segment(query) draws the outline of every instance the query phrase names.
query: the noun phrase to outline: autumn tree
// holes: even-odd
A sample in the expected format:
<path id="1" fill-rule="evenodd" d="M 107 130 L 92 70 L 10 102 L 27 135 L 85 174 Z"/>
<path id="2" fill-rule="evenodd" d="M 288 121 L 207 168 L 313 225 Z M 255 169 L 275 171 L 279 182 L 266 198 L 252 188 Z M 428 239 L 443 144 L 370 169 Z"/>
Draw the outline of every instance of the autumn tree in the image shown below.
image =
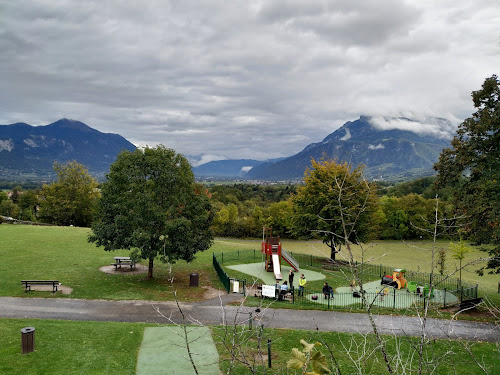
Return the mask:
<path id="1" fill-rule="evenodd" d="M 485 80 L 480 90 L 472 92 L 472 99 L 476 112 L 459 126 L 456 134 L 451 142 L 451 148 L 443 149 L 438 162 L 434 167 L 438 172 L 437 186 L 443 186 L 450 183 L 453 187 L 454 198 L 458 213 L 466 215 L 472 220 L 464 228 L 476 245 L 491 244 L 495 247 L 487 250 L 492 257 L 487 266 L 495 272 L 500 274 L 500 130 L 500 89 L 497 75 L 493 76 Z"/>
<path id="2" fill-rule="evenodd" d="M 102 194 L 89 240 L 109 251 L 120 249 L 138 249 L 141 257 L 149 261 L 148 277 L 153 278 L 154 259 L 159 256 L 162 261 L 174 263 L 178 259 L 192 261 L 196 252 L 205 250 L 210 247 L 213 237 L 210 227 L 213 217 L 208 193 L 204 187 L 195 183 L 193 174 L 187 160 L 173 150 L 159 146 L 155 148 L 137 149 L 133 152 L 125 151 L 119 154 L 116 162 L 112 164 L 106 181 L 102 187 Z"/>
<path id="3" fill-rule="evenodd" d="M 89 226 L 92 220 L 96 205 L 99 198 L 99 193 L 97 180 L 90 174 L 85 166 L 75 161 L 71 161 L 64 164 L 54 163 L 54 169 L 57 174 L 57 180 L 51 184 L 43 186 L 39 196 L 40 212 L 40 220 L 59 225 L 72 225 L 85 227 Z"/>
<path id="4" fill-rule="evenodd" d="M 293 224 L 295 232 L 302 237 L 309 236 L 318 236 L 330 247 L 332 261 L 341 249 L 342 244 L 357 243 L 367 241 L 375 233 L 377 225 L 376 217 L 377 203 L 375 187 L 366 181 L 363 176 L 363 166 L 354 167 L 347 163 L 338 163 L 332 160 L 325 160 L 317 161 L 312 158 L 312 166 L 306 170 L 304 179 L 306 185 L 299 188 L 297 195 L 293 197 Z"/>

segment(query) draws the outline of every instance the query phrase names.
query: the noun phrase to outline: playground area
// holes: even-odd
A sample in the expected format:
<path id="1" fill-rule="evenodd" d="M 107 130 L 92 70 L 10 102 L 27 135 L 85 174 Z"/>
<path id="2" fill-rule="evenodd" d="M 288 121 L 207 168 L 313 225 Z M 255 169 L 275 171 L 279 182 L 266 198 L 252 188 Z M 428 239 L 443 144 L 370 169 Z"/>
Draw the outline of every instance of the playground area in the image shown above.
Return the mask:
<path id="1" fill-rule="evenodd" d="M 304 274 L 308 283 L 302 296 L 298 294 L 298 276 L 294 278 L 294 287 L 290 294 L 292 298 L 285 299 L 295 304 L 307 304 L 326 305 L 330 308 L 335 307 L 362 307 L 364 302 L 360 295 L 360 289 L 354 280 L 349 283 L 346 278 L 347 272 L 341 274 L 342 278 L 338 278 L 333 282 L 332 278 L 335 272 L 320 269 L 312 270 L 300 267 L 296 259 L 282 248 L 279 237 L 272 237 L 272 231 L 264 232 L 261 250 L 261 262 L 246 263 L 226 266 L 226 268 L 246 274 L 253 278 L 253 283 L 261 282 L 266 285 L 276 285 L 277 282 L 281 284 L 287 281 L 289 272 L 293 271 L 296 275 Z M 400 268 L 393 268 L 391 274 L 387 269 L 377 280 L 373 280 L 374 275 L 363 284 L 367 303 L 376 307 L 406 309 L 415 306 L 422 306 L 426 301 L 433 305 L 440 305 L 445 306 L 460 302 L 456 288 L 446 290 L 446 285 L 441 285 L 442 290 L 434 287 L 430 291 L 429 284 L 420 277 L 415 278 L 415 273 L 410 272 L 409 280 L 406 279 L 406 269 Z M 317 281 L 325 281 L 325 288 L 330 288 L 331 293 L 324 293 Z M 247 281 L 247 286 L 253 284 Z"/>
<path id="2" fill-rule="evenodd" d="M 417 293 L 412 293 L 405 289 L 398 289 L 385 285 L 381 285 L 381 281 L 373 281 L 363 285 L 366 293 L 368 302 L 373 302 L 373 305 L 380 307 L 394 308 L 403 309 L 408 308 L 416 304 L 420 304 L 424 302 L 424 297 Z M 355 287 L 352 291 L 348 285 L 347 287 L 339 287 L 335 289 L 334 297 L 329 299 L 323 298 L 313 299 L 313 296 L 318 296 L 318 293 L 307 293 L 305 297 L 311 302 L 323 304 L 328 304 L 331 306 L 345 307 L 361 303 L 361 298 L 352 292 L 354 291 L 359 293 L 359 287 Z M 434 289 L 429 302 L 433 304 L 452 304 L 458 302 L 458 298 L 452 293 L 437 289 Z"/>

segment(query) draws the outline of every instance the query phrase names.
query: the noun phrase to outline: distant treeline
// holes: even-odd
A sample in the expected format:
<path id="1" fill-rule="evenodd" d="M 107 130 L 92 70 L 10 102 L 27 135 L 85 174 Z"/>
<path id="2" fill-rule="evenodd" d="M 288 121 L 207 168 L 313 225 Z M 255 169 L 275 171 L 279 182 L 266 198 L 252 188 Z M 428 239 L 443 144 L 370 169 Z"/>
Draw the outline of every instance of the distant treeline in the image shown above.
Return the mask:
<path id="1" fill-rule="evenodd" d="M 268 185 L 234 184 L 232 185 L 217 185 L 209 187 L 215 217 L 213 229 L 216 236 L 251 238 L 259 237 L 264 226 L 273 228 L 275 234 L 285 238 L 298 238 L 292 227 L 293 205 L 291 198 L 297 191 L 298 185 Z M 436 203 L 435 196 L 439 196 L 440 201 L 439 208 L 443 216 L 452 216 L 453 206 L 448 201 L 449 191 L 443 190 L 437 191 L 434 186 L 435 177 L 428 177 L 394 185 L 378 183 L 378 204 L 376 229 L 377 237 L 381 239 L 407 240 L 425 238 L 425 229 L 431 229 L 435 212 Z M 16 186 L 9 191 L 0 192 L 0 215 L 16 218 L 21 220 L 44 221 L 44 216 L 39 214 L 40 185 L 33 186 L 34 182 Z"/>

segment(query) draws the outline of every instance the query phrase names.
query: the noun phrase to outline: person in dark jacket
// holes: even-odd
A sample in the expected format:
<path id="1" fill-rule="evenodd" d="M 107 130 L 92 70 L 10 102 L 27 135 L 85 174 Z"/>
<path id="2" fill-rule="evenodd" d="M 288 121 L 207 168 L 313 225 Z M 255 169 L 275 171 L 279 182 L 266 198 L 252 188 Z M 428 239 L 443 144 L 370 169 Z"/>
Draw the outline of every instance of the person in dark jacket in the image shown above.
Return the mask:
<path id="1" fill-rule="evenodd" d="M 293 269 L 290 269 L 289 275 L 288 280 L 289 278 L 288 282 L 289 288 L 292 288 L 293 286 L 294 274 Z"/>
<path id="2" fill-rule="evenodd" d="M 333 288 L 330 286 L 329 286 L 327 282 L 325 282 L 322 290 L 324 295 L 325 299 L 332 298 L 334 298 L 333 293 Z"/>

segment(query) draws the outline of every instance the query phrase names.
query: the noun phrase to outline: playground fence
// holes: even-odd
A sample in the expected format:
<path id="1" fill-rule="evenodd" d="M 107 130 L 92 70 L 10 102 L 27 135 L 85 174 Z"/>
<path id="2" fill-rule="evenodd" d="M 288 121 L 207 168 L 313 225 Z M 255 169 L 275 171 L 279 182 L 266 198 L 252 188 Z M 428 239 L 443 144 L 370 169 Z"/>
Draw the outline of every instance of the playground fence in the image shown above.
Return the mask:
<path id="1" fill-rule="evenodd" d="M 405 276 L 407 280 L 415 281 L 420 285 L 427 285 L 431 284 L 436 288 L 452 294 L 459 298 L 460 301 L 470 299 L 477 298 L 478 290 L 478 286 L 465 283 L 459 279 L 436 274 L 409 270 L 407 268 Z M 351 276 L 351 268 L 348 262 L 342 261 L 333 263 L 329 258 L 290 252 L 290 253 L 298 262 L 301 267 L 325 269 L 336 271 L 341 271 Z M 262 261 L 262 255 L 260 250 L 240 250 L 232 252 L 220 253 L 216 256 L 219 260 L 220 264 L 237 262 L 238 263 Z M 394 267 L 356 262 L 361 278 L 366 281 L 371 281 L 382 277 L 387 274 L 392 275 Z M 306 300 L 302 298 L 295 299 L 298 295 L 292 295 L 292 303 L 309 304 L 315 305 L 322 304 L 336 306 L 340 304 L 336 303 L 329 303 L 321 298 L 324 294 L 310 291 L 318 296 L 317 300 Z M 406 296 L 399 294 L 395 297 L 395 303 L 393 300 L 393 305 L 423 305 L 424 301 L 414 300 L 414 296 L 409 292 Z M 352 297 L 351 293 L 336 293 L 334 298 L 344 299 L 347 304 L 347 299 L 352 302 Z M 444 307 L 450 305 L 450 301 L 446 301 L 446 295 L 443 302 Z M 405 297 L 408 301 L 400 303 Z M 353 306 L 358 304 L 356 299 Z M 369 296 L 368 300 L 376 295 Z M 359 304 L 361 304 L 362 299 L 359 299 Z M 408 299 L 412 299 L 411 304 Z M 345 305 L 342 301 L 341 306 Z"/>
<path id="2" fill-rule="evenodd" d="M 232 292 L 241 294 L 246 295 L 246 280 L 242 280 L 229 277 L 227 273 L 223 269 L 218 260 L 215 254 L 213 254 L 213 265 L 218 275 L 221 282 L 228 293 Z"/>
<path id="3" fill-rule="evenodd" d="M 398 309 L 415 307 L 420 308 L 424 307 L 429 297 L 427 294 L 418 295 L 413 293 L 397 293 L 396 289 L 390 288 L 386 294 L 382 288 L 380 292 L 365 292 L 365 299 L 361 298 L 360 294 L 346 293 L 341 293 L 325 294 L 319 290 L 305 289 L 299 296 L 299 290 L 294 288 L 284 295 L 280 295 L 280 290 L 276 288 L 275 299 L 284 303 L 296 304 L 302 306 L 319 306 L 331 310 L 342 308 L 357 309 L 365 309 L 365 300 L 371 307 L 371 309 L 386 308 Z M 447 307 L 453 303 L 450 298 L 446 301 L 446 293 L 462 296 L 465 299 L 470 299 L 477 298 L 477 287 L 471 287 L 458 290 L 446 290 L 442 291 L 444 297 L 436 301 L 432 296 L 428 306 L 441 307 Z M 461 297 L 459 301 L 463 301 Z"/>

